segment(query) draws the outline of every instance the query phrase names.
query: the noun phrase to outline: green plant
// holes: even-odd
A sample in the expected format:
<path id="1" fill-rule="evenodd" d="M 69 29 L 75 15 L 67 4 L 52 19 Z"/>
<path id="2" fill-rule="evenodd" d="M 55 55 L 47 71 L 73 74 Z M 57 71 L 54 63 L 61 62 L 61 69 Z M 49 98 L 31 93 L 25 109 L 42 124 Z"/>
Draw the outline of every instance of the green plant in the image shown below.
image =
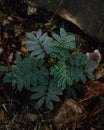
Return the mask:
<path id="1" fill-rule="evenodd" d="M 87 59 L 86 55 L 81 52 L 79 52 L 76 43 L 76 39 L 74 35 L 70 34 L 68 35 L 65 30 L 62 27 L 60 30 L 60 35 L 56 34 L 57 33 L 52 33 L 52 37 L 49 37 L 46 32 L 43 34 L 41 29 L 37 31 L 36 35 L 31 34 L 33 33 L 28 33 L 26 34 L 29 39 L 23 43 L 27 45 L 27 48 L 29 52 L 29 53 L 23 60 L 21 57 L 17 52 L 16 55 L 16 64 L 9 67 L 3 66 L 0 67 L 0 70 L 6 72 L 6 74 L 4 77 L 4 81 L 7 82 L 12 82 L 13 85 L 17 84 L 17 89 L 22 92 L 23 88 L 33 92 L 32 93 L 31 98 L 37 101 L 36 106 L 37 110 L 38 109 L 45 103 L 47 108 L 48 107 L 51 111 L 54 107 L 53 104 L 54 100 L 55 102 L 59 102 L 60 100 L 60 95 L 62 95 L 63 90 L 65 90 L 67 86 L 71 87 L 71 91 L 74 85 L 80 82 L 85 83 L 88 79 L 93 80 L 95 75 L 89 70 L 97 64 L 94 62 L 87 63 Z"/>
<path id="2" fill-rule="evenodd" d="M 29 39 L 28 41 L 25 41 L 25 44 L 29 47 L 27 48 L 30 53 L 31 51 L 31 55 L 34 56 L 36 56 L 39 60 L 39 58 L 43 58 L 50 53 L 50 44 L 52 40 L 52 38 L 50 38 L 47 34 L 47 33 L 42 34 L 42 30 L 40 28 L 37 32 L 36 36 L 30 33 L 26 33 L 26 34 Z"/>
<path id="3" fill-rule="evenodd" d="M 31 85 L 34 86 L 38 85 L 37 84 L 37 82 L 45 82 L 46 79 L 48 75 L 48 70 L 45 68 L 44 68 L 42 59 L 38 59 L 36 60 L 32 57 L 29 55 L 28 55 L 22 60 L 21 56 L 17 53 L 16 54 L 16 65 L 13 65 L 9 67 L 3 66 L 0 67 L 1 70 L 4 71 L 8 72 L 4 78 L 3 80 L 6 82 L 12 82 L 13 85 L 17 84 L 17 89 L 20 91 L 22 91 L 23 87 L 24 88 L 28 90 L 32 89 L 31 88 Z"/>

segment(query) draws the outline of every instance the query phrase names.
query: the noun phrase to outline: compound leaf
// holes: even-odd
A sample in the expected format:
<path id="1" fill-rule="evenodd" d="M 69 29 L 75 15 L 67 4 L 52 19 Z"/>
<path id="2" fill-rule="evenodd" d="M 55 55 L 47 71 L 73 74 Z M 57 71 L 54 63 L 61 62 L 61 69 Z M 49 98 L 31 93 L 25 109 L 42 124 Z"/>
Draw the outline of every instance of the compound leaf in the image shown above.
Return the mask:
<path id="1" fill-rule="evenodd" d="M 45 99 L 45 96 L 44 96 L 38 100 L 35 106 L 36 110 L 37 109 L 41 108 L 44 103 Z"/>
<path id="2" fill-rule="evenodd" d="M 62 40 L 65 40 L 67 35 L 66 34 L 66 30 L 65 32 L 64 28 L 60 28 L 60 35 Z"/>
<path id="3" fill-rule="evenodd" d="M 39 29 L 36 34 L 37 35 L 32 36 L 34 35 L 30 33 L 26 33 L 28 38 L 30 39 L 26 41 L 23 43 L 27 45 L 28 52 L 29 51 L 30 51 L 32 56 L 34 56 L 38 58 L 38 59 L 42 58 L 43 59 L 46 55 L 50 53 L 50 48 L 49 50 L 52 41 L 52 37 L 51 39 L 47 34 L 48 33 L 45 33 L 43 34 L 41 29 Z"/>

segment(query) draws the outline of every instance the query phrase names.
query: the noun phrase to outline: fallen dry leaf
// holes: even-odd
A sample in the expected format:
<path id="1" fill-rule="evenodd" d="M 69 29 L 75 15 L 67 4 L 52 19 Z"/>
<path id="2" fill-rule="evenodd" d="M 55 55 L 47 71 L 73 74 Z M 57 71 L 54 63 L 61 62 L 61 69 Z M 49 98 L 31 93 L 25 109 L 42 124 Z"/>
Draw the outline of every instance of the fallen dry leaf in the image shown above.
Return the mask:
<path id="1" fill-rule="evenodd" d="M 99 81 L 90 81 L 85 85 L 87 89 L 85 96 L 87 98 L 96 96 L 100 96 L 100 95 L 104 94 L 104 83 L 103 83 Z"/>
<path id="2" fill-rule="evenodd" d="M 60 108 L 58 113 L 54 118 L 54 122 L 57 129 L 61 129 L 61 128 L 66 126 L 72 122 L 77 122 L 81 119 L 86 116 L 86 113 L 83 107 L 75 101 L 74 100 L 70 98 L 71 99 L 67 99 Z"/>
<path id="3" fill-rule="evenodd" d="M 104 64 L 100 64 L 96 71 L 95 72 L 95 76 L 96 80 L 101 79 L 99 78 L 104 78 Z"/>
<path id="4" fill-rule="evenodd" d="M 101 63 L 102 56 L 99 50 L 97 49 L 93 50 L 95 51 L 89 53 L 88 51 L 86 54 L 88 63 L 92 61 L 95 61 L 97 63 L 95 67 L 94 67 L 89 70 L 93 72 L 98 68 L 100 61 Z"/>

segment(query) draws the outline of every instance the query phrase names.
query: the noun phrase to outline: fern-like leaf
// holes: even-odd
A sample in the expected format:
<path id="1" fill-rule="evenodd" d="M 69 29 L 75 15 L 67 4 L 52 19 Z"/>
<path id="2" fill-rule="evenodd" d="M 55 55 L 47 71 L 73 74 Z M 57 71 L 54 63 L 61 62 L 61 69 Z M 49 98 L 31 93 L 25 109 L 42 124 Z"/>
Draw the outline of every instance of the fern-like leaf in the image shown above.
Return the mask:
<path id="1" fill-rule="evenodd" d="M 0 66 L 0 71 L 4 72 L 8 72 L 11 68 L 7 66 Z"/>
<path id="2" fill-rule="evenodd" d="M 16 56 L 16 65 L 11 66 L 11 71 L 5 75 L 4 80 L 6 82 L 12 82 L 13 84 L 17 84 L 17 87 L 20 92 L 23 88 L 24 86 L 24 88 L 29 90 L 31 86 L 32 84 L 32 86 L 36 86 L 38 83 L 39 82 L 43 82 L 48 80 L 46 80 L 48 77 L 48 70 L 42 66 L 43 62 L 42 64 L 43 61 L 41 59 L 37 60 L 36 60 L 32 57 L 29 55 L 28 55 L 22 60 L 21 56 L 17 53 Z"/>
<path id="3" fill-rule="evenodd" d="M 41 29 L 38 30 L 36 35 L 34 35 L 31 33 L 26 33 L 26 34 L 29 39 L 30 40 L 28 40 L 23 43 L 27 45 L 28 52 L 29 51 L 30 51 L 32 56 L 36 56 L 39 60 L 39 58 L 43 58 L 48 54 L 50 53 L 50 45 L 52 41 L 52 37 L 51 39 L 47 34 L 48 33 L 45 33 L 43 34 Z"/>
<path id="4" fill-rule="evenodd" d="M 66 95 L 69 97 L 74 98 L 76 100 L 78 100 L 80 95 L 80 97 L 84 97 L 86 89 L 85 91 L 85 89 L 84 85 L 80 84 L 75 84 L 73 85 L 68 88 L 67 89 Z"/>
<path id="5" fill-rule="evenodd" d="M 70 86 L 70 95 L 76 99 L 77 98 L 76 89 L 78 90 L 78 88 L 74 87 L 76 84 L 80 82 L 85 83 L 88 79 L 93 80 L 94 76 L 90 69 L 96 66 L 96 63 L 94 62 L 87 63 L 87 57 L 86 55 L 82 53 L 77 51 L 76 44 L 76 40 L 74 35 L 68 34 L 66 32 L 63 28 L 60 29 L 60 33 L 59 35 L 55 33 L 52 34 L 53 38 L 53 39 L 48 36 L 47 33 L 42 33 L 41 29 L 38 30 L 36 35 L 31 34 L 33 33 L 28 33 L 26 34 L 29 39 L 25 42 L 25 43 L 30 54 L 26 55 L 27 56 L 23 59 L 17 52 L 16 55 L 16 65 L 13 65 L 9 67 L 7 66 L 0 66 L 0 71 L 6 72 L 6 74 L 3 79 L 5 82 L 9 82 L 13 84 L 13 85 L 17 85 L 17 89 L 22 92 L 23 88 L 25 88 L 33 93 L 31 97 L 32 99 L 37 101 L 36 104 L 36 108 L 39 109 L 44 103 L 48 109 L 53 110 L 54 106 L 53 102 L 59 102 L 60 100 L 59 96 L 62 95 L 62 91 L 67 87 L 65 86 Z M 48 61 L 49 64 L 47 64 L 47 59 Z"/>
<path id="6" fill-rule="evenodd" d="M 94 80 L 94 76 L 92 72 L 91 72 L 89 68 L 93 66 L 93 67 L 97 65 L 96 64 L 95 62 L 87 63 L 87 59 L 86 55 L 85 55 L 82 53 L 77 53 L 71 56 L 70 57 L 68 61 L 67 62 L 68 69 L 67 72 L 68 76 L 71 78 L 74 83 L 79 83 L 77 82 L 82 81 L 84 84 L 87 80 L 88 79 Z"/>
<path id="7" fill-rule="evenodd" d="M 68 52 L 71 50 L 77 49 L 76 48 L 75 36 L 70 34 L 71 35 L 67 35 L 66 31 L 62 28 L 60 30 L 60 35 L 59 35 L 55 33 L 52 34 L 54 35 L 52 35 L 55 40 L 52 42 L 51 49 L 50 48 L 51 52 L 50 56 L 51 54 L 51 57 L 61 59 L 68 57 L 69 57 L 70 53 Z"/>
<path id="8" fill-rule="evenodd" d="M 67 84 L 71 86 L 72 85 L 81 81 L 83 83 L 85 83 L 88 79 L 93 80 L 94 80 L 94 76 L 92 72 L 91 72 L 89 68 L 95 65 L 97 65 L 92 62 L 91 64 L 89 64 L 91 63 L 87 64 L 87 59 L 86 55 L 85 55 L 82 53 L 75 53 L 77 54 L 72 54 L 67 60 L 63 61 L 59 60 L 61 61 L 57 61 L 59 62 L 50 68 L 51 69 L 51 73 L 50 74 L 54 76 L 54 77 L 57 81 L 58 82 L 58 86 L 62 88 L 62 89 L 66 89 L 64 88 L 68 85 Z"/>
<path id="9" fill-rule="evenodd" d="M 36 86 L 31 89 L 34 94 L 30 97 L 34 100 L 38 99 L 36 100 L 38 100 L 36 104 L 36 108 L 38 109 L 45 103 L 47 108 L 50 108 L 48 109 L 53 110 L 54 106 L 53 107 L 53 102 L 59 102 L 60 100 L 59 95 L 62 95 L 62 90 L 61 89 L 57 87 L 57 83 L 53 80 L 52 80 L 48 83 L 46 83 L 42 85 L 38 85 L 36 88 Z"/>
<path id="10" fill-rule="evenodd" d="M 70 78 L 69 76 L 68 78 L 67 71 L 67 67 L 64 62 L 59 61 L 57 64 L 51 67 L 51 74 L 55 76 L 53 77 L 57 80 L 58 84 L 58 87 L 61 87 L 63 91 L 64 88 L 65 90 L 65 88 L 67 84 L 67 83 L 71 85 L 73 84 L 71 79 Z"/>

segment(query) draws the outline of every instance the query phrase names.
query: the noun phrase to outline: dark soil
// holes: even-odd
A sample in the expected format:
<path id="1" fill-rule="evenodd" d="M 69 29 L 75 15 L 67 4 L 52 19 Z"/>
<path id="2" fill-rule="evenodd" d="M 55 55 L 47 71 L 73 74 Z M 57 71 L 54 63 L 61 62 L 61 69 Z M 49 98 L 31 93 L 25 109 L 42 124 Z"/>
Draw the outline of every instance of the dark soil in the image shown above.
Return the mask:
<path id="1" fill-rule="evenodd" d="M 104 43 L 100 43 L 97 39 L 93 38 L 92 38 L 86 34 L 77 27 L 68 21 L 64 20 L 58 16 L 56 16 L 53 18 L 51 27 L 46 25 L 52 17 L 53 13 L 49 12 L 46 10 L 42 9 L 38 9 L 36 14 L 30 15 L 27 14 L 27 5 L 24 3 L 20 1 L 16 0 L 7 0 L 0 2 L 0 52 L 0 65 L 10 65 L 14 64 L 15 57 L 15 53 L 16 51 L 20 51 L 21 53 L 22 40 L 24 39 L 26 31 L 27 32 L 36 32 L 40 27 L 44 32 L 46 31 L 50 34 L 51 31 L 58 32 L 60 27 L 64 27 L 67 32 L 72 33 L 76 35 L 78 35 L 78 37 L 77 41 L 81 43 L 81 49 L 84 53 L 88 52 L 92 52 L 93 50 L 98 49 L 101 53 L 102 57 L 101 64 L 103 64 L 104 62 Z M 60 106 L 63 104 L 64 100 L 61 103 L 57 104 L 54 111 L 50 111 L 44 108 L 44 105 L 41 110 L 37 111 L 35 110 L 34 105 L 34 101 L 30 101 L 30 94 L 28 91 L 24 90 L 23 92 L 19 92 L 9 84 L 8 83 L 4 83 L 2 79 L 4 75 L 4 73 L 0 72 L 0 130 L 55 130 L 56 128 L 52 120 L 55 115 L 59 110 Z M 92 98 L 85 99 L 84 97 L 81 99 L 81 103 L 85 109 L 86 113 L 87 111 L 87 116 L 84 117 L 84 119 L 80 120 L 78 127 L 72 129 L 72 124 L 76 123 L 71 122 L 71 124 L 66 124 L 68 125 L 61 129 L 64 130 L 103 130 L 104 128 L 104 100 L 102 100 L 102 97 L 104 97 L 104 92 L 101 93 L 103 94 L 96 96 Z M 102 83 L 104 83 L 104 79 L 102 77 Z M 25 56 L 25 54 L 23 51 L 22 55 Z M 11 60 L 10 58 L 11 55 Z M 63 98 L 64 99 L 64 95 Z"/>

